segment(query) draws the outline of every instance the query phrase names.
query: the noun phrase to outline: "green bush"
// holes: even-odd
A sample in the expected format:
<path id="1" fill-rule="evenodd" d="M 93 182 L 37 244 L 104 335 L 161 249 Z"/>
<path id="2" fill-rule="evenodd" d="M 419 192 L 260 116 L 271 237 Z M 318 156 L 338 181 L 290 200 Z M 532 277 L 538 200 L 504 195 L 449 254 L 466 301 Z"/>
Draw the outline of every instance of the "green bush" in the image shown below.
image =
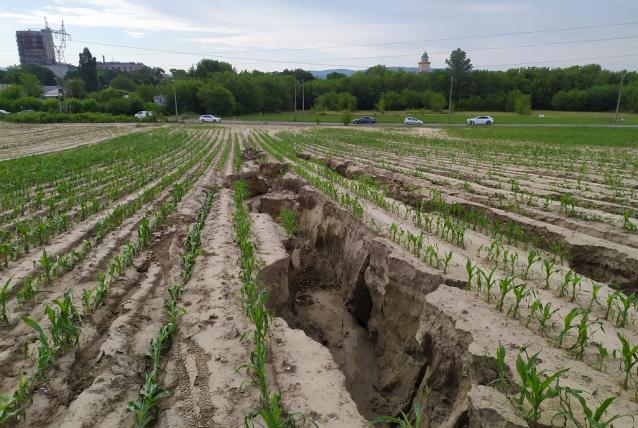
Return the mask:
<path id="1" fill-rule="evenodd" d="M 0 116 L 0 120 L 15 123 L 103 123 L 126 122 L 151 122 L 156 119 L 149 119 L 139 120 L 132 116 L 124 115 L 114 115 L 106 113 L 70 113 L 48 112 L 24 112 L 4 116 Z"/>

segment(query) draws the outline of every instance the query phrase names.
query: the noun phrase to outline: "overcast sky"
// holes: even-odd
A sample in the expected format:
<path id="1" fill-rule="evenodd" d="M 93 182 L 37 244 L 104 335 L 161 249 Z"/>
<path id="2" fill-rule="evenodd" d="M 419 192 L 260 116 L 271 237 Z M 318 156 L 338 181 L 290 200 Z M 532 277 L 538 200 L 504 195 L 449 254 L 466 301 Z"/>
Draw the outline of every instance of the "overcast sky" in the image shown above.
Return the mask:
<path id="1" fill-rule="evenodd" d="M 164 68 L 187 68 L 205 56 L 230 62 L 238 69 L 273 71 L 296 67 L 312 70 L 335 68 L 364 69 L 377 63 L 392 66 L 416 66 L 422 52 L 427 49 L 433 68 L 443 68 L 451 50 L 460 47 L 466 51 L 476 68 L 499 69 L 534 65 L 555 67 L 577 64 L 599 63 L 609 69 L 638 69 L 638 0 L 546 0 L 458 1 L 298 0 L 229 1 L 183 0 L 0 0 L 0 66 L 4 67 L 19 63 L 15 38 L 15 30 L 42 28 L 46 15 L 51 27 L 58 28 L 62 19 L 72 37 L 66 48 L 66 61 L 77 65 L 79 52 L 87 45 L 97 59 L 135 61 Z"/>

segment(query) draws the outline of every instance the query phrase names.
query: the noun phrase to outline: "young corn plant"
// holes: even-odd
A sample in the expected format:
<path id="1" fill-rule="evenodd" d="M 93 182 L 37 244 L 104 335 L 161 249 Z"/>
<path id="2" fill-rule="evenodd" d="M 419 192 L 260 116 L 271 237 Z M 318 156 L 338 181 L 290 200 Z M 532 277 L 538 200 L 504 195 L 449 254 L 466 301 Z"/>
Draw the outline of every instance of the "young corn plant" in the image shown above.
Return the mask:
<path id="1" fill-rule="evenodd" d="M 484 286 L 486 299 L 488 304 L 491 303 L 492 295 L 491 291 L 497 280 L 493 278 L 493 276 L 498 267 L 494 267 L 489 273 L 489 274 L 482 272 L 485 282 Z"/>
<path id="2" fill-rule="evenodd" d="M 590 313 L 583 308 L 581 311 L 581 317 L 579 323 L 576 328 L 577 333 L 575 342 L 570 349 L 574 354 L 577 359 L 583 359 L 585 347 L 588 343 L 590 338 L 595 332 L 594 330 L 590 330 L 592 326 L 597 325 L 604 331 L 602 323 L 597 321 L 590 322 L 589 317 Z"/>
<path id="3" fill-rule="evenodd" d="M 295 214 L 292 210 L 282 207 L 280 210 L 278 219 L 281 224 L 286 232 L 286 233 L 289 238 L 297 235 L 299 231 L 299 227 L 296 218 Z"/>
<path id="4" fill-rule="evenodd" d="M 530 294 L 530 290 L 526 284 L 520 284 L 513 287 L 512 289 L 513 295 L 514 293 L 515 300 L 514 304 L 508 309 L 507 315 L 512 317 L 512 318 L 517 320 L 520 315 L 520 305 L 523 300 L 527 298 Z"/>
<path id="5" fill-rule="evenodd" d="M 624 373 L 624 377 L 622 385 L 624 389 L 628 389 L 628 383 L 632 376 L 632 371 L 634 366 L 638 366 L 638 345 L 631 346 L 628 340 L 620 333 L 616 333 L 621 343 L 621 348 L 613 351 L 614 358 L 619 358 L 620 362 L 620 370 Z"/>
<path id="6" fill-rule="evenodd" d="M 536 262 L 541 260 L 541 259 L 537 250 L 533 249 L 528 253 L 527 260 L 527 264 L 524 271 L 523 276 L 524 279 L 528 279 L 530 269 Z"/>
<path id="7" fill-rule="evenodd" d="M 9 319 L 7 313 L 7 306 L 9 294 L 9 288 L 12 278 L 9 278 L 0 289 L 0 325 L 5 325 L 9 324 Z"/>
<path id="8" fill-rule="evenodd" d="M 468 277 L 467 286 L 468 290 L 471 290 L 472 286 L 472 281 L 477 272 L 479 268 L 477 265 L 472 266 L 472 260 L 468 258 L 466 262 L 466 270 Z"/>
<path id="9" fill-rule="evenodd" d="M 546 336 L 553 327 L 555 323 L 549 324 L 553 315 L 558 312 L 558 308 L 552 309 L 551 301 L 543 305 L 541 303 L 541 308 L 538 319 L 539 323 L 539 331 L 542 336 Z"/>
<path id="10" fill-rule="evenodd" d="M 551 275 L 555 272 L 554 268 L 555 262 L 552 260 L 546 259 L 543 261 L 543 265 L 545 274 L 545 289 L 549 289 L 550 285 L 549 283 Z"/>
<path id="11" fill-rule="evenodd" d="M 502 312 L 505 299 L 507 294 L 515 288 L 514 277 L 504 277 L 499 282 L 499 298 L 496 304 L 496 309 Z"/>
<path id="12" fill-rule="evenodd" d="M 575 318 L 582 314 L 582 308 L 573 308 L 565 317 L 563 320 L 563 327 L 557 339 L 559 349 L 563 344 L 565 339 L 569 333 L 572 329 L 578 327 L 574 324 Z"/>
<path id="13" fill-rule="evenodd" d="M 538 353 L 531 356 L 528 355 L 525 349 L 517 356 L 516 365 L 516 369 L 518 374 L 521 379 L 520 384 L 520 392 L 517 403 L 525 419 L 533 423 L 538 423 L 541 417 L 541 406 L 544 401 L 557 397 L 560 394 L 561 388 L 559 384 L 560 377 L 570 369 L 562 369 L 550 374 L 538 370 L 537 363 L 539 362 Z"/>
<path id="14" fill-rule="evenodd" d="M 582 392 L 568 387 L 563 387 L 560 395 L 561 407 L 561 411 L 557 413 L 556 417 L 562 417 L 566 422 L 569 421 L 575 428 L 602 428 L 613 427 L 612 423 L 618 419 L 625 417 L 627 415 L 615 415 L 607 419 L 604 418 L 609 407 L 617 397 L 613 396 L 604 400 L 595 408 L 590 408 L 585 398 L 583 397 Z M 575 399 L 580 406 L 580 412 L 575 412 L 572 407 L 571 399 Z"/>
<path id="15" fill-rule="evenodd" d="M 623 293 L 618 292 L 616 295 L 617 300 L 619 301 L 618 308 L 618 313 L 616 319 L 616 327 L 624 327 L 627 325 L 629 318 L 629 313 L 630 309 L 638 304 L 638 299 L 634 293 L 626 297 Z"/>

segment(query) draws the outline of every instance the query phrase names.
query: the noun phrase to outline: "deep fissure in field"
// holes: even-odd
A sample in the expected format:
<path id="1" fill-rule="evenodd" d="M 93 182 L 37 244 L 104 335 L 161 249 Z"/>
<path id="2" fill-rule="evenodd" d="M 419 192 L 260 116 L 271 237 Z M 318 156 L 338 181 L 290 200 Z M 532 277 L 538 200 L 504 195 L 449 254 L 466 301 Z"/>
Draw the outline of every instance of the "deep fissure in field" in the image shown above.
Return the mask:
<path id="1" fill-rule="evenodd" d="M 286 190 L 263 195 L 253 206 L 276 220 L 282 207 L 295 210 L 300 227 L 299 236 L 284 242 L 290 261 L 286 275 L 289 301 L 280 307 L 277 314 L 285 319 L 291 327 L 302 329 L 307 335 L 328 348 L 345 377 L 346 387 L 362 416 L 369 419 L 382 415 L 394 415 L 411 408 L 414 402 L 422 400 L 420 394 L 426 368 L 435 362 L 444 369 L 433 377 L 439 383 L 434 394 L 438 394 L 434 403 L 439 409 L 438 419 L 446 419 L 456 401 L 459 392 L 459 364 L 448 356 L 429 349 L 432 344 L 427 331 L 423 343 L 416 342 L 423 305 L 424 290 L 432 290 L 444 281 L 440 276 L 424 275 L 402 260 L 391 245 L 377 237 L 358 220 L 314 191 L 303 189 L 299 193 Z M 279 293 L 278 288 L 271 288 L 272 294 Z"/>
<path id="2" fill-rule="evenodd" d="M 333 265 L 322 255 L 320 250 L 306 248 L 301 255 L 301 266 L 295 271 L 289 286 L 294 292 L 294 300 L 292 310 L 281 314 L 287 321 L 291 327 L 304 330 L 309 336 L 329 349 L 346 378 L 346 386 L 362 415 L 367 418 L 371 418 L 386 411 L 382 397 L 375 388 L 374 380 L 380 376 L 376 354 L 374 338 L 367 329 L 373 307 L 373 303 L 364 281 L 363 276 L 367 265 L 363 265 L 353 295 L 348 299 L 343 298 L 341 292 L 345 288 L 335 273 L 339 268 Z"/>

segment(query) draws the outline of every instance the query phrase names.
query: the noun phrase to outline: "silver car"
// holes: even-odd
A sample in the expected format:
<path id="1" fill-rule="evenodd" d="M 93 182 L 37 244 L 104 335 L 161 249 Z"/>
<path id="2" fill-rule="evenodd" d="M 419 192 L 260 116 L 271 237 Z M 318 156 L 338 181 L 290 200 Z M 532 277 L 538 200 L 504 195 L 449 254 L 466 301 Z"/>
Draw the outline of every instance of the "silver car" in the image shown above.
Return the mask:
<path id="1" fill-rule="evenodd" d="M 493 124 L 494 123 L 494 119 L 490 116 L 477 116 L 477 117 L 466 119 L 466 123 L 468 126 L 479 125 L 484 125 L 489 126 Z"/>
<path id="2" fill-rule="evenodd" d="M 216 123 L 221 123 L 221 118 L 217 117 L 213 115 L 201 115 L 199 119 L 200 122 L 205 123 L 203 122 Z"/>
<path id="3" fill-rule="evenodd" d="M 423 125 L 423 121 L 413 117 L 406 117 L 404 120 L 404 125 L 407 126 L 413 125 L 416 126 L 421 126 Z"/>

